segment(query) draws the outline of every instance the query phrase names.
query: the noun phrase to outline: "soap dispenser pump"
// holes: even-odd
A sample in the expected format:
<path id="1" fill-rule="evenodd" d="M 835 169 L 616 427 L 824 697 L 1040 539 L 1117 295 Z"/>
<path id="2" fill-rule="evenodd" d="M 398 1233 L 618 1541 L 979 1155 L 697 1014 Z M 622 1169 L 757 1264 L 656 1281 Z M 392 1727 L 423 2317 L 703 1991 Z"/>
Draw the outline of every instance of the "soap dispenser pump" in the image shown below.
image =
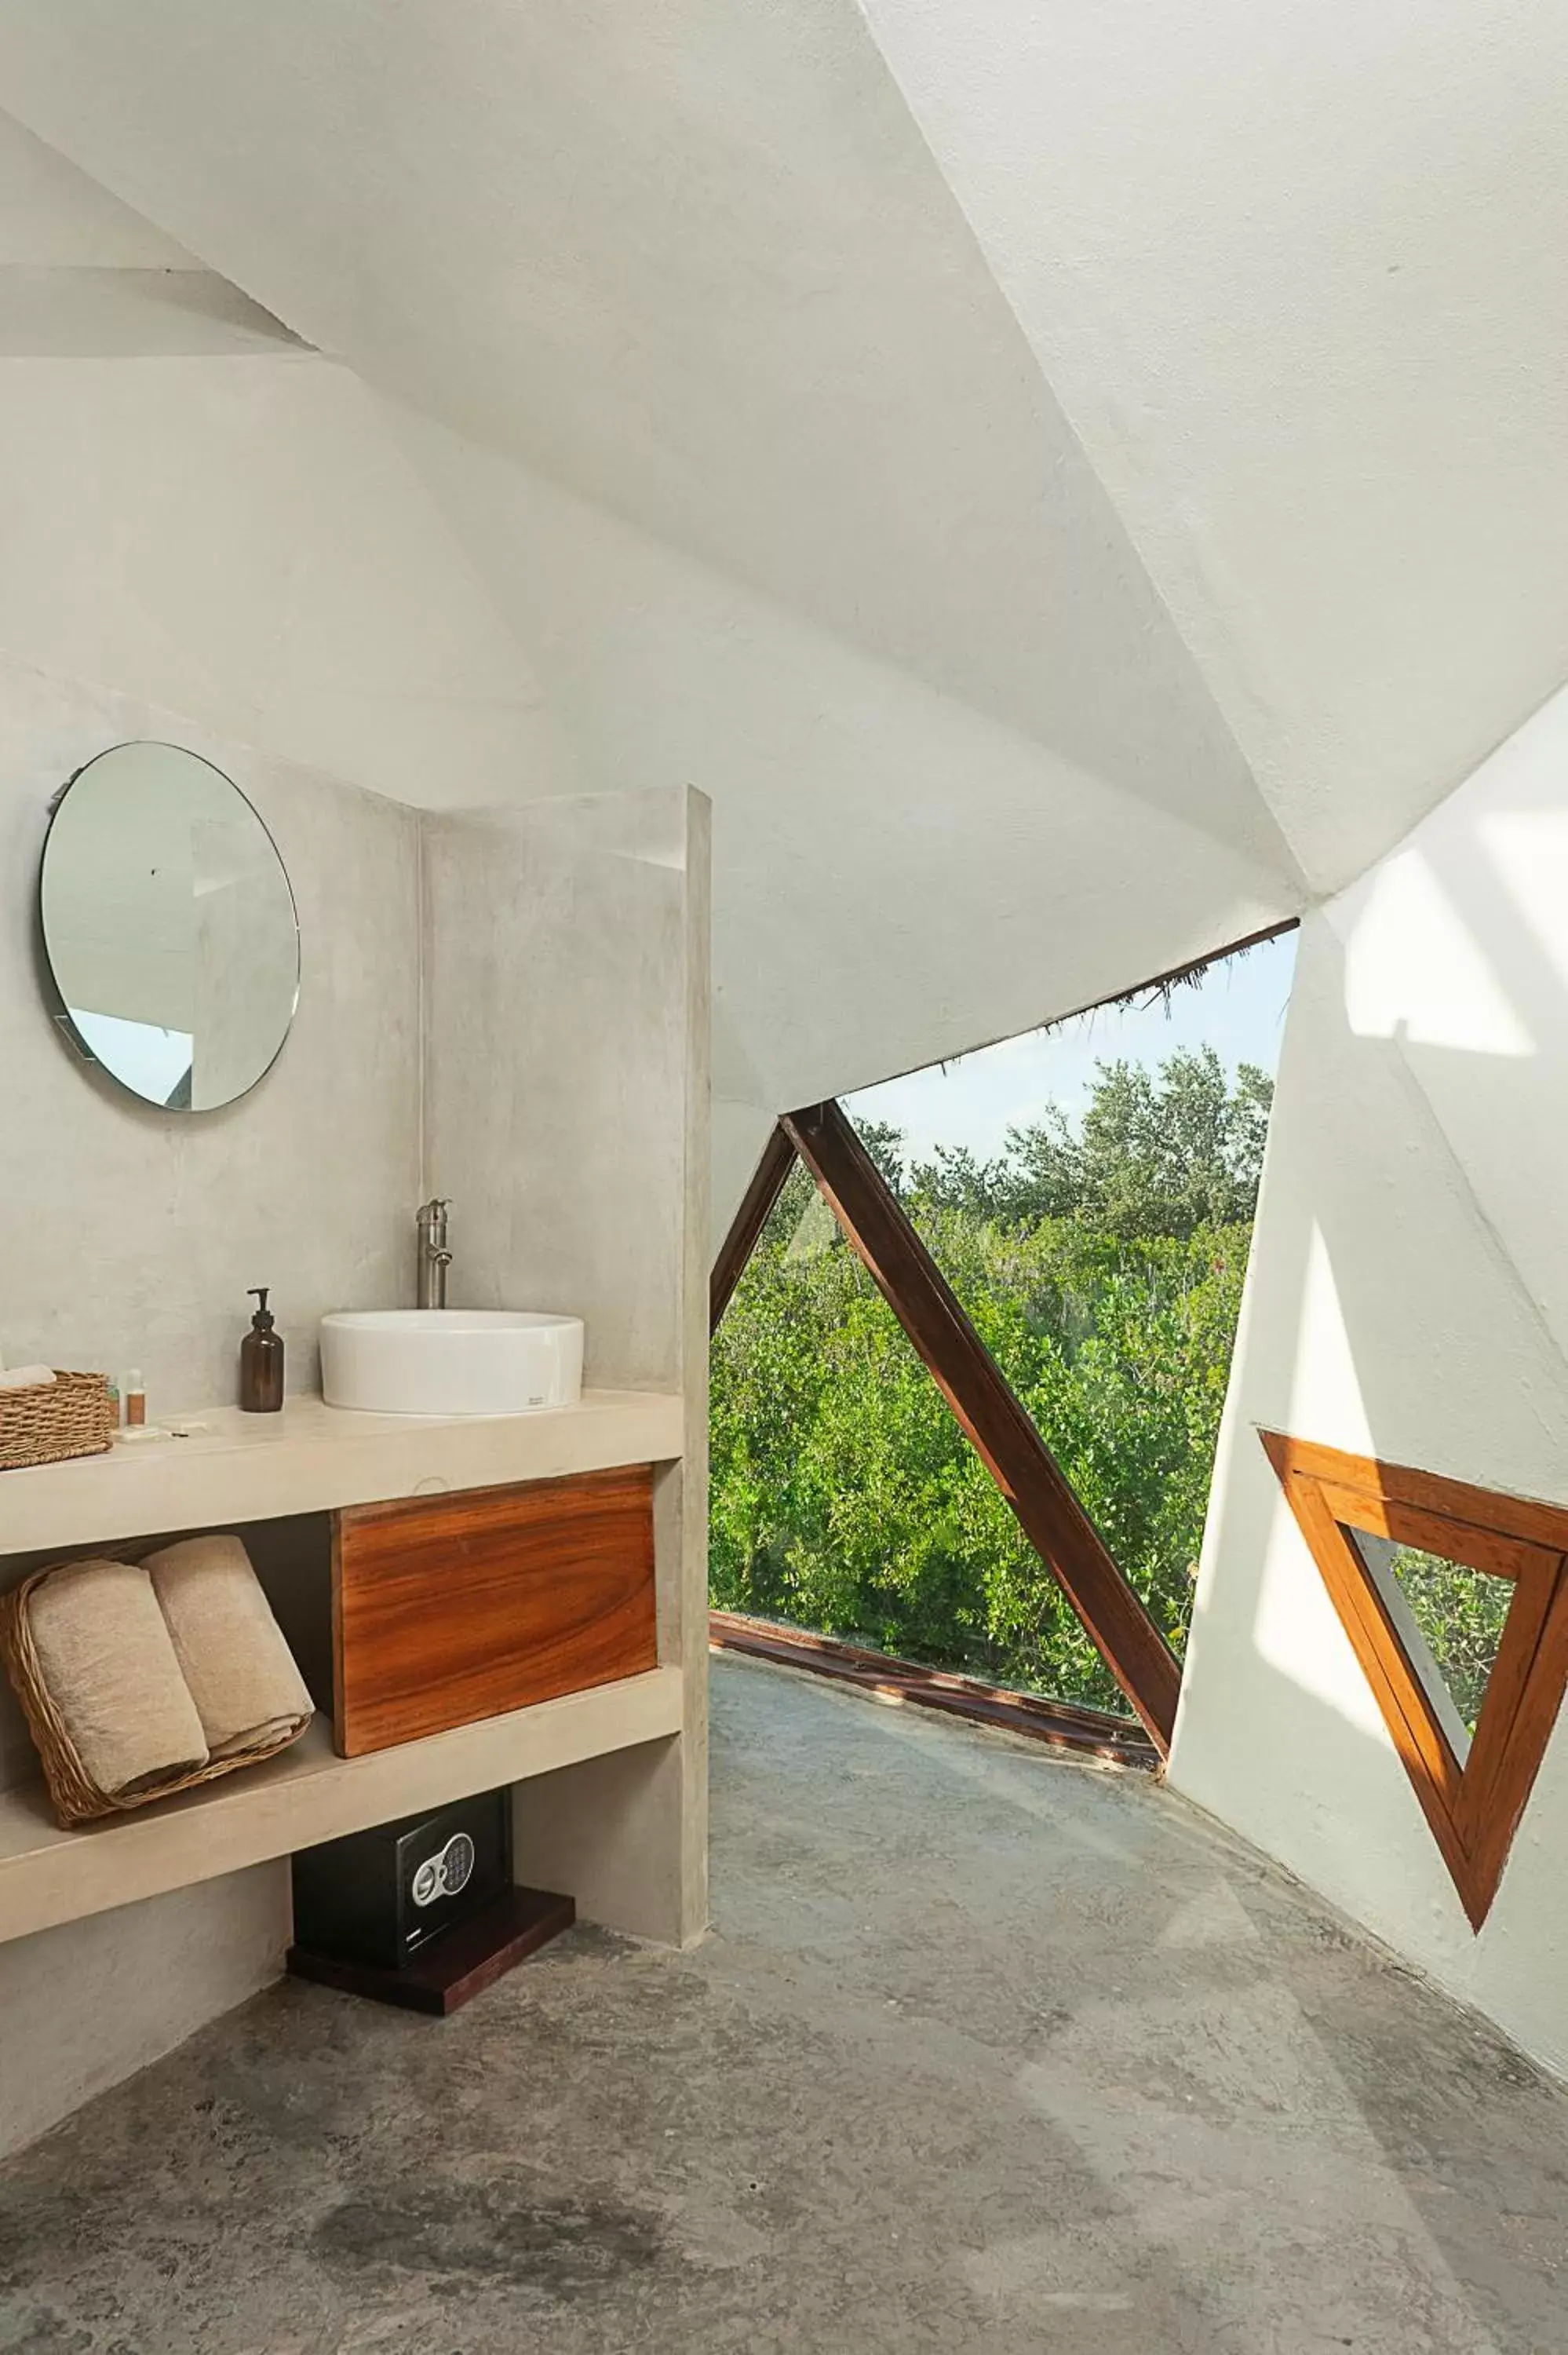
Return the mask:
<path id="1" fill-rule="evenodd" d="M 283 1406 L 285 1344 L 275 1329 L 275 1318 L 267 1306 L 270 1287 L 252 1288 L 249 1296 L 257 1297 L 260 1305 L 240 1349 L 239 1407 L 247 1412 L 280 1412 Z"/>

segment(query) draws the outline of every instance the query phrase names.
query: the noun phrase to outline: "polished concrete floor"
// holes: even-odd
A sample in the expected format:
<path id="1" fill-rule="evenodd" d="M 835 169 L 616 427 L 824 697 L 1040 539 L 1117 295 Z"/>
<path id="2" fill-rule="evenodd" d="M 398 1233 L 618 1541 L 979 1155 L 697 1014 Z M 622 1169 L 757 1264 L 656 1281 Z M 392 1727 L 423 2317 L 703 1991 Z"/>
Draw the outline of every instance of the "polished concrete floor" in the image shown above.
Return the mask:
<path id="1" fill-rule="evenodd" d="M 683 2355 L 683 2350 L 1127 2350 L 1155 2355 L 1558 2355 L 1568 2347 L 1568 2101 L 1487 2030 L 1372 1952 L 1255 1858 L 1141 1778 L 1055 1762 L 1002 1739 L 883 1708 L 782 1671 L 726 1659 L 715 1664 L 715 1934 L 685 1956 L 578 1931 L 448 2024 L 427 2023 L 300 1985 L 282 1985 L 94 2105 L 0 2172 L 0 2347 L 48 2355 Z"/>

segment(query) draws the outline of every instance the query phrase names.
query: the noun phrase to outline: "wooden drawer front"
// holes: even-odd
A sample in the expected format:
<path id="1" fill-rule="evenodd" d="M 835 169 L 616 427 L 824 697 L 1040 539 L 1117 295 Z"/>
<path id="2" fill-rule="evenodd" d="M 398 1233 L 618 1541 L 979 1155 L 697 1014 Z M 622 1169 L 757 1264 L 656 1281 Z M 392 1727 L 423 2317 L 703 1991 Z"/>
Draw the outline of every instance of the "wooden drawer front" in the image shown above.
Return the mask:
<path id="1" fill-rule="evenodd" d="M 652 1467 L 642 1466 L 515 1487 L 346 1509 L 335 1517 L 333 1583 L 336 1747 L 342 1756 L 354 1756 L 650 1669 L 657 1665 Z"/>

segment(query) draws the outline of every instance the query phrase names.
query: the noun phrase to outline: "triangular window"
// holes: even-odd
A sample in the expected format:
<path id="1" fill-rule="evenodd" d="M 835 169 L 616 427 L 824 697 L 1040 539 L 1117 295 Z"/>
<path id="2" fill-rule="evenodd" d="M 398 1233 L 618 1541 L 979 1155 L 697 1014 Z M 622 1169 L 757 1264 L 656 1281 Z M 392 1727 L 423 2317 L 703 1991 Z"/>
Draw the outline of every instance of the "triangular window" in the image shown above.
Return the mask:
<path id="1" fill-rule="evenodd" d="M 1487 1916 L 1568 1680 L 1568 1512 L 1266 1433 L 1260 1434 L 1476 1928 Z"/>

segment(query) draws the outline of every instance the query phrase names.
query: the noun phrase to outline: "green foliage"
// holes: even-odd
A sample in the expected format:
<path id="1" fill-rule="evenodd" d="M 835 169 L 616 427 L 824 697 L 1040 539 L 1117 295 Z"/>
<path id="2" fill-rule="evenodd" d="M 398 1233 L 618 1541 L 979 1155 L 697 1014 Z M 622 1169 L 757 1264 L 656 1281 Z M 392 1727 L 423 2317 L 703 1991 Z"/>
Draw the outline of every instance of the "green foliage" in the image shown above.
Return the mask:
<path id="1" fill-rule="evenodd" d="M 1192 1238 L 1202 1229 L 1249 1223 L 1254 1212 L 1272 1092 L 1272 1082 L 1254 1065 L 1240 1065 L 1234 1090 L 1213 1049 L 1171 1055 L 1157 1074 L 1124 1061 L 1099 1064 L 1097 1083 L 1079 1131 L 1075 1135 L 1059 1107 L 1048 1106 L 1039 1123 L 1010 1130 L 1006 1152 L 995 1162 L 980 1164 L 968 1150 L 938 1148 L 935 1162 L 916 1167 L 907 1189 L 915 1200 L 1008 1221 L 1073 1218 L 1103 1235 L 1126 1241 Z"/>
<path id="2" fill-rule="evenodd" d="M 1392 1550 L 1390 1564 L 1464 1723 L 1473 1735 L 1514 1592 L 1510 1581 L 1478 1572 L 1435 1554 L 1402 1545 Z"/>
<path id="3" fill-rule="evenodd" d="M 1249 1240 L 1270 1083 L 1245 1066 L 1233 1094 L 1216 1056 L 1173 1056 L 1156 1079 L 1124 1064 L 1106 1065 L 1078 1136 L 1056 1116 L 1014 1135 L 1001 1161 L 983 1167 L 957 1153 L 906 1176 L 896 1131 L 865 1140 L 1091 1516 L 1172 1644 L 1181 1648 Z M 1118 1690 L 869 1279 L 799 1170 L 784 1190 L 715 1338 L 713 1358 L 711 1593 L 718 1606 L 786 1618 L 908 1656 L 1104 1706 L 1121 1706 Z"/>

